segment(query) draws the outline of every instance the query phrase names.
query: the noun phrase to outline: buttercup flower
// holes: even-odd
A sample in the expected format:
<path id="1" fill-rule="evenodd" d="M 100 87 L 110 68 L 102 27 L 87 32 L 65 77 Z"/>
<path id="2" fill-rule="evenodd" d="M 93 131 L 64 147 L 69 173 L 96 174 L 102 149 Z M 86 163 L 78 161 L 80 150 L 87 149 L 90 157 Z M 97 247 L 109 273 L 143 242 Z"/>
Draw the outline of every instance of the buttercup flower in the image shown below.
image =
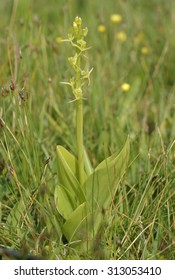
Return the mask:
<path id="1" fill-rule="evenodd" d="M 141 53 L 145 55 L 147 55 L 149 53 L 149 49 L 145 46 L 141 48 Z"/>
<path id="2" fill-rule="evenodd" d="M 98 31 L 102 33 L 106 31 L 106 29 L 105 25 L 101 24 L 99 25 L 98 26 Z"/>
<path id="3" fill-rule="evenodd" d="M 130 90 L 130 84 L 126 83 L 123 83 L 121 86 L 121 90 L 124 92 L 126 92 Z"/>
<path id="4" fill-rule="evenodd" d="M 125 32 L 121 31 L 119 32 L 118 32 L 116 36 L 119 41 L 124 42 L 127 40 L 127 36 Z"/>
<path id="5" fill-rule="evenodd" d="M 110 18 L 110 21 L 115 24 L 120 23 L 122 20 L 122 16 L 119 14 L 112 14 Z"/>

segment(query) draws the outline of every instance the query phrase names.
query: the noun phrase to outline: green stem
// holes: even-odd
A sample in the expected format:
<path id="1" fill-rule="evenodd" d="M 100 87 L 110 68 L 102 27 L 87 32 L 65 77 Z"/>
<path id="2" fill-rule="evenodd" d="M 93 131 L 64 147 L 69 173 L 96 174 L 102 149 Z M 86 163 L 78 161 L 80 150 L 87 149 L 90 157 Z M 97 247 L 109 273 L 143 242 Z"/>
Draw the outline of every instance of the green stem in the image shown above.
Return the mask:
<path id="1" fill-rule="evenodd" d="M 78 165 L 79 171 L 78 169 L 79 180 L 81 187 L 83 184 L 83 172 L 84 168 L 83 153 L 83 102 L 82 95 L 77 99 L 76 104 L 77 102 L 77 141 L 78 159 Z M 81 76 L 80 71 L 77 71 L 76 78 L 76 88 L 79 89 L 81 88 Z M 77 65 L 80 70 L 81 63 L 80 65 L 80 55 L 78 56 Z"/>
<path id="2" fill-rule="evenodd" d="M 84 167 L 83 156 L 83 109 L 82 98 L 77 100 L 77 142 L 78 154 L 78 158 L 79 176 L 79 180 L 81 187 L 83 183 L 83 171 Z"/>

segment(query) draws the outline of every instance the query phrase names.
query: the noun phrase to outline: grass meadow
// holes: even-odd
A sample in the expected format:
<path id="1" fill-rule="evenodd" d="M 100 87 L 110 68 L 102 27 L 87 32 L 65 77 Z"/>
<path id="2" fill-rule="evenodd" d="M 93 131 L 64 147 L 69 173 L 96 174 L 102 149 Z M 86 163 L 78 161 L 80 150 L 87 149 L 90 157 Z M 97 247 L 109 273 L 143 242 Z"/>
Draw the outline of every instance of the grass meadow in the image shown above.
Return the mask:
<path id="1" fill-rule="evenodd" d="M 175 259 L 175 75 L 175 39 L 174 35 L 175 17 L 175 2 L 160 0 L 115 0 L 92 0 L 36 0 L 0 0 L 0 83 L 1 87 L 0 102 L 0 244 L 2 245 L 43 256 L 49 259 L 121 259 L 156 260 Z M 67 36 L 75 16 L 81 16 L 84 25 L 88 27 L 87 44 L 92 48 L 87 52 L 89 68 L 93 68 L 90 84 L 84 91 L 84 142 L 93 167 L 116 151 L 120 151 L 128 135 L 130 139 L 130 151 L 128 168 L 116 188 L 116 194 L 110 207 L 104 214 L 104 221 L 92 251 L 81 254 L 65 245 L 60 226 L 60 218 L 54 204 L 54 189 L 58 182 L 56 155 L 56 145 L 62 145 L 76 155 L 76 126 L 75 105 L 70 88 L 59 83 L 70 79 L 71 73 L 68 61 L 71 51 L 70 45 L 60 41 Z"/>

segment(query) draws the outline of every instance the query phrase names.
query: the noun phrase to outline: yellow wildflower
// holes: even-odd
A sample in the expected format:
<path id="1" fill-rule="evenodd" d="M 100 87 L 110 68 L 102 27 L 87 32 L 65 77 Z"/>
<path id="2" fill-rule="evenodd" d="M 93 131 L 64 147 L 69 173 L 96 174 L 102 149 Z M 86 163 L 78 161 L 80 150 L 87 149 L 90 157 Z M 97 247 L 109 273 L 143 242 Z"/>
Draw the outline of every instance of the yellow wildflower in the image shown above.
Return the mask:
<path id="1" fill-rule="evenodd" d="M 57 38 L 56 36 L 56 43 L 58 44 L 62 43 L 62 38 L 58 36 Z"/>
<path id="2" fill-rule="evenodd" d="M 112 14 L 110 18 L 110 20 L 112 23 L 117 24 L 121 22 L 122 20 L 122 16 L 119 14 Z"/>
<path id="3" fill-rule="evenodd" d="M 143 55 L 147 55 L 149 53 L 149 49 L 145 46 L 141 48 L 141 52 Z"/>
<path id="4" fill-rule="evenodd" d="M 98 26 L 98 31 L 102 33 L 106 31 L 106 29 L 105 25 L 101 24 L 99 25 Z"/>
<path id="5" fill-rule="evenodd" d="M 121 90 L 124 92 L 126 92 L 130 90 L 130 84 L 128 83 L 123 83 L 121 86 Z"/>
<path id="6" fill-rule="evenodd" d="M 119 32 L 118 32 L 116 36 L 119 41 L 124 42 L 127 40 L 127 36 L 125 32 L 121 31 Z"/>
<path id="7" fill-rule="evenodd" d="M 137 46 L 142 40 L 143 42 L 144 37 L 145 37 L 143 32 L 139 32 L 134 38 L 134 42 Z"/>

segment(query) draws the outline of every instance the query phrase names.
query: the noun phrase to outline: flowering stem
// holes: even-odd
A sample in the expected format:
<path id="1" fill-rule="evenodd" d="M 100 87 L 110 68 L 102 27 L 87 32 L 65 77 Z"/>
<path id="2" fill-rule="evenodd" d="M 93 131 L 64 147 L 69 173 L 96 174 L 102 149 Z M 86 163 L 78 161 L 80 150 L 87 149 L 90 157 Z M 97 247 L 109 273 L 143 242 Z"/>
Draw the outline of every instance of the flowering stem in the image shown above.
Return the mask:
<path id="1" fill-rule="evenodd" d="M 77 127 L 77 141 L 78 159 L 78 172 L 80 185 L 82 186 L 83 182 L 83 171 L 84 167 L 83 154 L 83 103 L 82 94 L 81 92 L 79 97 L 76 101 L 76 113 L 77 121 L 76 119 Z M 81 76 L 80 70 L 78 70 L 76 74 L 76 88 L 79 89 L 81 88 Z M 80 58 L 81 60 L 81 56 L 78 54 L 77 64 L 78 68 L 79 69 L 80 69 L 81 63 Z"/>
<path id="2" fill-rule="evenodd" d="M 83 53 L 88 49 L 86 46 L 86 42 L 84 39 L 88 33 L 88 29 L 86 28 L 82 28 L 82 21 L 80 17 L 76 17 L 74 22 L 73 23 L 73 30 L 71 34 L 68 34 L 68 40 L 65 41 L 69 41 L 76 52 L 74 56 L 68 58 L 70 64 L 73 70 L 73 71 L 77 74 L 70 79 L 70 83 L 67 83 L 71 86 L 76 102 L 76 127 L 77 145 L 78 167 L 78 179 L 81 187 L 83 185 L 84 179 L 84 157 L 83 134 L 83 96 L 82 89 L 85 83 L 89 82 L 89 77 L 92 70 L 88 71 L 90 70 L 81 69 L 81 60 L 83 57 Z"/>
<path id="3" fill-rule="evenodd" d="M 83 161 L 83 109 L 82 98 L 78 100 L 77 101 L 77 139 L 78 157 L 78 162 L 79 172 L 78 170 L 79 176 L 79 180 L 81 186 L 83 183 L 83 168 L 84 170 Z"/>

